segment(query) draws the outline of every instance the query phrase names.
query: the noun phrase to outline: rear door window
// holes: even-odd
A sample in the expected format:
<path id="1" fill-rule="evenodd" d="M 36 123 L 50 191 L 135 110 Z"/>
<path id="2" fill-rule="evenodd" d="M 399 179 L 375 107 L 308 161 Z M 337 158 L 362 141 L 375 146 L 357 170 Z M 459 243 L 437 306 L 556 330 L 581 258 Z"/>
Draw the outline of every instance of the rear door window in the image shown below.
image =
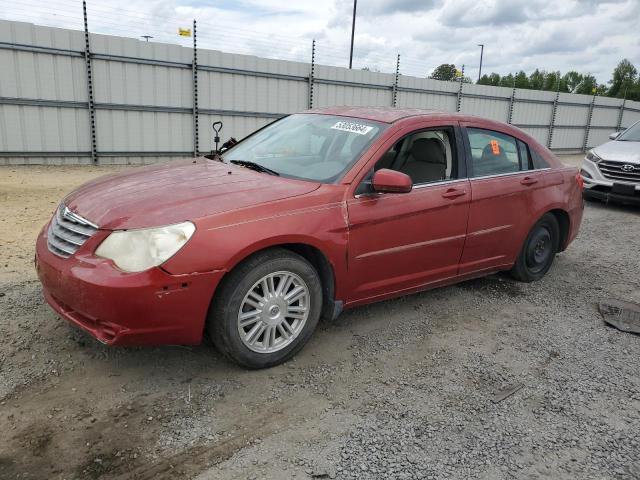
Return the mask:
<path id="1" fill-rule="evenodd" d="M 523 142 L 517 139 L 518 148 L 520 157 L 520 162 L 521 170 L 529 170 L 533 169 L 533 165 L 531 160 L 531 156 L 529 152 L 528 146 Z"/>
<path id="2" fill-rule="evenodd" d="M 516 139 L 513 137 L 498 132 L 473 128 L 467 128 L 466 130 L 471 151 L 472 163 L 472 176 L 478 177 L 505 174 L 517 172 L 521 170 L 520 161 L 520 156 Z"/>
<path id="3" fill-rule="evenodd" d="M 550 166 L 549 165 L 546 160 L 533 149 L 529 149 L 530 151 L 532 164 L 532 168 L 539 169 L 547 168 Z"/>

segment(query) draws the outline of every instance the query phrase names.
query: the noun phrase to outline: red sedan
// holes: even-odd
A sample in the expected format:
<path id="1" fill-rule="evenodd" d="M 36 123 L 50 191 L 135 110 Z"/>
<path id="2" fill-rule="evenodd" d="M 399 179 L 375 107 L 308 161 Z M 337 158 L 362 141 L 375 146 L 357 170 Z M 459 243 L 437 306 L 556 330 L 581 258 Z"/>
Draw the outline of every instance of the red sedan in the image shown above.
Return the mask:
<path id="1" fill-rule="evenodd" d="M 577 235 L 583 213 L 582 180 L 575 169 L 564 167 L 549 150 L 520 130 L 509 125 L 466 115 L 415 110 L 335 107 L 286 116 L 249 136 L 219 156 L 156 165 L 104 177 L 88 183 L 68 195 L 37 239 L 36 264 L 46 299 L 56 312 L 108 345 L 199 344 L 205 332 L 227 357 L 247 367 L 258 368 L 279 364 L 294 355 L 308 341 L 321 317 L 336 317 L 343 309 L 507 270 L 518 280 L 529 282 L 544 277 L 557 253 L 565 249 Z"/>

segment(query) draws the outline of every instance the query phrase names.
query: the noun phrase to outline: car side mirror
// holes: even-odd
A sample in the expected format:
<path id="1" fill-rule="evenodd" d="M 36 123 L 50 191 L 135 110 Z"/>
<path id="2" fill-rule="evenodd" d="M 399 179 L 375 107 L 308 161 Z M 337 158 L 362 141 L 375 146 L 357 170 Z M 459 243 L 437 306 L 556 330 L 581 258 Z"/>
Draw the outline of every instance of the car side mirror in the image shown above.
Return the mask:
<path id="1" fill-rule="evenodd" d="M 609 135 L 609 139 L 611 140 L 615 140 L 622 132 L 614 132 Z"/>
<path id="2" fill-rule="evenodd" d="M 376 171 L 371 182 L 373 190 L 377 193 L 408 193 L 412 191 L 413 183 L 410 177 L 404 173 L 388 169 L 381 169 Z"/>

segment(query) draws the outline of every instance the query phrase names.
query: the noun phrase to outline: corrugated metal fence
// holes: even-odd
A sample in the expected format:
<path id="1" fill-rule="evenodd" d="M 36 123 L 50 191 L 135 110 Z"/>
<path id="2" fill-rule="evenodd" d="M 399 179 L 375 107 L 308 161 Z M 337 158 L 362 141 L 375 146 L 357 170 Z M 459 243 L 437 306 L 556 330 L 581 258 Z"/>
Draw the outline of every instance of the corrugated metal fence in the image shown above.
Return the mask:
<path id="1" fill-rule="evenodd" d="M 317 65 L 311 56 L 309 63 L 275 60 L 97 34 L 80 31 L 37 26 L 28 23 L 0 21 L 0 164 L 145 163 L 209 152 L 212 147 L 211 123 L 216 120 L 224 121 L 223 136 L 240 138 L 278 117 L 313 106 L 352 105 L 413 107 L 465 112 L 515 124 L 555 151 L 580 151 L 607 141 L 608 134 L 640 119 L 640 102 L 602 97 L 485 86 L 427 79 L 391 74 Z"/>

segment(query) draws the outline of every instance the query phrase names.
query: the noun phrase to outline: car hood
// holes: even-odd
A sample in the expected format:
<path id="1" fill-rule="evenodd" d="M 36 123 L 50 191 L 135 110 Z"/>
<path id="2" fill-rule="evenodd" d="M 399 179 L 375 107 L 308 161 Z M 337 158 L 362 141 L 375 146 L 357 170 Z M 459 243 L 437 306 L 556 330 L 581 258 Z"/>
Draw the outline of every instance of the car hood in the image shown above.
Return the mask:
<path id="1" fill-rule="evenodd" d="M 626 162 L 636 164 L 640 164 L 640 142 L 624 141 L 611 141 L 592 149 L 601 159 L 615 161 Z"/>
<path id="2" fill-rule="evenodd" d="M 104 229 L 122 229 L 145 228 L 172 224 L 309 193 L 320 187 L 319 183 L 288 179 L 254 171 L 245 168 L 210 160 L 203 157 L 139 168 L 129 171 L 102 177 L 84 184 L 65 198 L 64 203 L 72 211 Z"/>

